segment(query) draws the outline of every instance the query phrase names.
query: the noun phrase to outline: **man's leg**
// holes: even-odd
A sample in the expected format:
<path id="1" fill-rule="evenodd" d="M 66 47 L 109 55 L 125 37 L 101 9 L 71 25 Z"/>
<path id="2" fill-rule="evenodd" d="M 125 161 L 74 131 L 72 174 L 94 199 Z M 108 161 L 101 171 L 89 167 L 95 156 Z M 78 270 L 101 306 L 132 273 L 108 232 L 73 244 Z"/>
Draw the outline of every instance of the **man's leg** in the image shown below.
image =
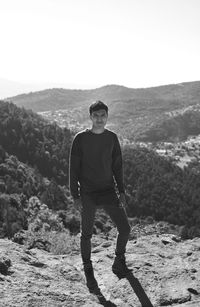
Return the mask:
<path id="1" fill-rule="evenodd" d="M 81 253 L 83 264 L 88 264 L 91 260 L 91 237 L 92 239 L 94 221 L 96 209 L 95 202 L 89 195 L 82 195 L 81 200 L 82 200 L 81 219 Z"/>
<path id="2" fill-rule="evenodd" d="M 118 204 L 116 205 L 108 206 L 104 206 L 105 211 L 106 211 L 114 223 L 115 223 L 118 230 L 118 235 L 117 239 L 116 248 L 115 252 L 116 256 L 120 256 L 125 254 L 126 248 L 126 244 L 127 244 L 130 232 L 130 225 L 129 225 L 127 216 L 124 208 L 121 208 Z"/>
<path id="3" fill-rule="evenodd" d="M 86 195 L 82 195 L 81 200 L 82 200 L 81 221 L 81 253 L 83 264 L 86 280 L 87 287 L 88 287 L 90 292 L 95 292 L 97 288 L 98 290 L 98 285 L 94 275 L 91 258 L 91 241 L 93 230 L 93 229 L 95 214 L 96 209 L 94 200 L 90 196 Z"/>
<path id="4" fill-rule="evenodd" d="M 118 230 L 118 234 L 115 253 L 116 255 L 112 268 L 113 273 L 117 275 L 120 279 L 126 276 L 131 270 L 128 269 L 125 262 L 125 258 L 126 244 L 127 244 L 130 232 L 130 225 L 129 225 L 127 216 L 124 208 L 120 206 L 119 201 L 118 199 L 109 204 L 105 205 L 104 208 L 105 210 L 109 215 L 112 220 L 116 225 Z M 116 199 L 116 197 L 113 198 Z"/>

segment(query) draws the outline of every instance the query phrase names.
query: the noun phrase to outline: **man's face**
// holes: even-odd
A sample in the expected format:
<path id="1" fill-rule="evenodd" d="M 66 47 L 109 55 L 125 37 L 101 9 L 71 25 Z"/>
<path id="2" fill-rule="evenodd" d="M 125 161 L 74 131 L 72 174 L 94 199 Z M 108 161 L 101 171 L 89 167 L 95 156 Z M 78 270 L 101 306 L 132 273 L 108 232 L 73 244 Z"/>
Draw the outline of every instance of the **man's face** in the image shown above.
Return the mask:
<path id="1" fill-rule="evenodd" d="M 98 129 L 103 128 L 104 128 L 107 122 L 108 115 L 106 111 L 103 109 L 101 110 L 95 111 L 94 110 L 90 116 L 91 121 L 92 119 L 93 127 Z"/>

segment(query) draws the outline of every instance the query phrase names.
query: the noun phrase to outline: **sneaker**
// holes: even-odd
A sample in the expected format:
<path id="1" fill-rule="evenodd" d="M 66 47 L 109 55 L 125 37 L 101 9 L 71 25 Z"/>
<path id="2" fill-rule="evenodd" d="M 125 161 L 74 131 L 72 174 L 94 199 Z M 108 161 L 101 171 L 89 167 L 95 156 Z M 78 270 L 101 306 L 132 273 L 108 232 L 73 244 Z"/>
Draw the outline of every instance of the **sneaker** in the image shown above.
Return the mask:
<path id="1" fill-rule="evenodd" d="M 125 256 L 123 255 L 119 256 L 116 256 L 114 262 L 112 266 L 112 270 L 115 275 L 120 279 L 126 277 L 128 273 L 129 273 L 133 270 L 128 269 L 128 268 L 125 262 Z"/>
<path id="2" fill-rule="evenodd" d="M 86 284 L 88 288 L 91 293 L 94 292 L 98 289 L 98 285 L 96 280 L 94 276 L 93 268 L 91 263 L 87 263 L 89 264 L 84 264 L 84 271 L 86 279 Z"/>

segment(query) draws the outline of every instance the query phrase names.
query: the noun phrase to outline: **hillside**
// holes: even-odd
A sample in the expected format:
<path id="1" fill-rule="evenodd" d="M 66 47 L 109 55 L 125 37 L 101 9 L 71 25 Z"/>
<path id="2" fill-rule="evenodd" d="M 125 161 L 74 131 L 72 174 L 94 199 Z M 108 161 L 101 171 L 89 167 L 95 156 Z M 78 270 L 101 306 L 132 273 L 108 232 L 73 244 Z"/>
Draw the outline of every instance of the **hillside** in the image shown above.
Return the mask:
<path id="1" fill-rule="evenodd" d="M 70 141 L 72 137 L 70 132 L 66 129 L 62 129 L 54 124 L 51 125 L 40 116 L 30 111 L 16 107 L 14 104 L 0 101 L 0 214 L 0 236 L 6 236 L 11 237 L 19 230 L 27 227 L 27 212 L 26 212 L 28 201 L 31 196 L 37 196 L 44 203 L 54 210 L 67 209 L 69 192 L 66 186 L 68 182 L 68 166 Z M 59 184 L 65 185 L 63 188 Z"/>
<path id="2" fill-rule="evenodd" d="M 133 94 L 136 90 L 127 88 L 122 86 L 112 85 L 90 90 L 71 90 L 59 88 L 49 89 L 43 91 L 28 93 L 30 94 L 24 94 L 9 98 L 7 99 L 13 101 L 16 105 L 31 109 L 36 112 L 43 111 L 63 109 L 82 107 L 87 105 L 94 100 L 101 99 L 108 101 L 119 99 L 127 99 L 131 98 Z"/>
<path id="3" fill-rule="evenodd" d="M 116 85 L 108 85 L 100 88 L 89 90 L 82 90 L 52 89 L 26 94 L 22 94 L 8 99 L 12 101 L 19 106 L 23 106 L 37 112 L 42 111 L 64 109 L 72 107 L 80 107 L 86 105 L 94 100 L 100 99 L 104 100 L 108 103 L 114 101 L 125 101 L 132 100 L 132 104 L 145 106 L 145 103 L 153 105 L 150 107 L 155 107 L 160 100 L 160 105 L 165 105 L 171 103 L 173 108 L 177 108 L 178 105 L 191 105 L 196 104 L 200 96 L 200 81 L 195 82 L 191 82 L 148 88 L 134 89 Z"/>
<path id="4" fill-rule="evenodd" d="M 171 112 L 166 115 L 166 119 L 160 120 L 156 123 L 155 123 L 145 131 L 139 135 L 137 139 L 141 141 L 154 142 L 165 142 L 176 141 L 174 142 L 185 140 L 190 136 L 195 136 L 200 134 L 200 104 L 196 104 L 196 105 L 185 108 Z"/>
<path id="5" fill-rule="evenodd" d="M 58 185 L 61 179 L 59 175 L 69 157 L 69 146 L 72 139 L 71 131 L 62 129 L 55 124 L 50 124 L 34 112 L 19 108 L 12 103 L 0 102 L 0 225 L 0 306 L 19 307 L 23 305 L 29 307 L 91 306 L 152 307 L 171 306 L 196 307 L 200 304 L 199 245 L 200 230 L 199 225 L 199 205 L 200 197 L 199 193 L 200 173 L 188 167 L 181 170 L 173 161 L 160 156 L 147 148 L 123 146 L 124 173 L 127 201 L 126 209 L 131 227 L 130 239 L 127 245 L 127 265 L 133 270 L 126 279 L 118 280 L 111 271 L 117 234 L 115 226 L 104 212 L 98 210 L 94 226 L 92 245 L 92 256 L 95 276 L 99 286 L 99 292 L 95 295 L 88 292 L 85 282 L 80 255 L 80 213 L 74 209 L 72 200 L 67 189 Z M 53 162 L 57 172 L 45 172 L 52 169 Z M 65 174 L 69 173 L 66 166 Z M 4 238 L 11 238 L 14 242 Z M 22 164 L 21 159 L 27 162 Z"/>
<path id="6" fill-rule="evenodd" d="M 12 103 L 4 102 L 0 102 L 0 143 L 2 150 L 0 151 L 1 157 L 0 166 L 1 188 L 3 193 L 15 193 L 19 194 L 24 193 L 28 198 L 32 196 L 38 196 L 42 202 L 46 203 L 51 208 L 56 210 L 66 208 L 65 205 L 71 201 L 66 198 L 69 194 L 68 187 L 68 169 L 70 145 L 73 137 L 72 133 L 66 128 L 62 129 L 58 125 L 49 123 L 34 112 L 19 108 Z M 165 159 L 165 157 L 161 157 L 152 150 L 133 146 L 122 146 L 124 165 L 124 178 L 127 195 L 127 207 L 129 216 L 152 216 L 157 220 L 163 220 L 186 227 L 185 237 L 200 236 L 199 219 L 199 186 L 200 178 L 199 167 L 194 165 L 185 169 L 181 169 L 175 165 L 173 159 Z M 30 172 L 30 177 L 25 174 L 29 171 L 21 171 L 20 162 L 26 163 L 36 170 Z M 40 176 L 49 178 L 47 180 L 41 179 Z M 37 177 L 36 169 L 40 173 Z M 8 155 L 13 155 L 18 158 L 12 157 Z"/>
<path id="7" fill-rule="evenodd" d="M 152 127 L 160 124 L 169 118 L 170 113 L 199 103 L 200 99 L 200 81 L 192 82 L 141 89 L 134 89 L 116 85 L 109 85 L 99 88 L 91 90 L 78 90 L 56 89 L 50 89 L 43 91 L 15 96 L 9 99 L 19 106 L 23 106 L 28 109 L 31 109 L 37 112 L 48 112 L 47 116 L 50 120 L 56 118 L 64 124 L 74 126 L 76 122 L 80 125 L 80 129 L 89 125 L 88 114 L 88 107 L 91 102 L 98 99 L 105 101 L 109 107 L 109 126 L 123 137 L 132 140 L 138 139 Z M 61 112 L 57 110 L 62 110 Z"/>
<path id="8" fill-rule="evenodd" d="M 160 156 L 152 150 L 138 146 L 123 146 L 124 176 L 127 198 L 127 211 L 131 227 L 131 234 L 127 249 L 127 264 L 134 272 L 126 279 L 118 281 L 111 271 L 116 235 L 116 231 L 107 215 L 98 212 L 94 227 L 93 254 L 95 273 L 101 292 L 98 297 L 89 293 L 86 287 L 81 265 L 79 243 L 80 213 L 75 210 L 67 188 L 69 150 L 73 134 L 68 128 L 61 128 L 55 123 L 51 124 L 39 115 L 11 103 L 0 101 L 0 237 L 6 236 L 23 245 L 22 246 L 5 239 L 0 239 L 0 307 L 43 306 L 115 306 L 127 307 L 136 306 L 154 307 L 169 306 L 197 307 L 200 303 L 199 247 L 200 227 L 200 210 L 199 206 L 200 172 L 194 166 L 181 169 L 172 160 Z M 177 123 L 185 122 L 184 130 L 199 128 L 198 103 L 188 109 L 185 105 L 172 110 L 168 100 L 164 105 L 158 103 L 156 111 L 150 111 L 151 107 L 142 109 L 138 106 L 137 116 L 148 111 L 151 120 L 156 113 L 160 121 L 159 110 L 171 121 L 175 118 Z M 129 114 L 127 105 L 116 101 L 111 101 L 110 104 L 116 112 L 116 120 L 121 118 L 123 114 Z M 171 223 L 171 233 L 166 226 L 166 222 Z M 171 94 L 166 89 L 166 98 Z M 69 109 L 65 114 L 71 114 Z M 138 121 L 143 119 L 139 116 Z"/>
<path id="9" fill-rule="evenodd" d="M 70 146 L 72 139 L 72 133 L 67 128 L 63 129 L 55 124 L 51 124 L 43 118 L 30 110 L 26 110 L 18 107 L 12 103 L 0 101 L 0 145 L 10 154 L 16 155 L 20 161 L 27 163 L 33 167 L 36 166 L 42 175 L 52 179 L 54 178 L 59 184 L 66 184 L 68 181 L 68 161 Z"/>

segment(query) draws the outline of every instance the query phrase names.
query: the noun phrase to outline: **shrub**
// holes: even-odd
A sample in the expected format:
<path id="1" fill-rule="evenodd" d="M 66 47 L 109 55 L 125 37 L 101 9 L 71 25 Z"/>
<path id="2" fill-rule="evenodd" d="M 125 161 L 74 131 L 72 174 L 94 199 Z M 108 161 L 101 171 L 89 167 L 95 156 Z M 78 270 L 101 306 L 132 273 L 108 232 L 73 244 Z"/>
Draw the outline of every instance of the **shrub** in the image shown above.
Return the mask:
<path id="1" fill-rule="evenodd" d="M 47 239 L 50 243 L 51 244 L 50 251 L 51 253 L 56 254 L 76 254 L 80 252 L 79 236 L 70 235 L 70 231 L 68 230 L 64 230 L 66 231 L 58 232 L 51 232 L 47 233 Z"/>
<path id="2" fill-rule="evenodd" d="M 28 225 L 29 230 L 34 231 L 32 232 L 37 232 L 41 230 L 49 231 L 51 230 L 55 231 L 59 231 L 63 230 L 64 227 L 61 219 L 58 215 L 58 214 L 54 212 L 50 209 L 46 205 L 41 203 L 38 198 L 34 196 L 30 198 L 28 203 L 27 210 L 28 219 L 29 227 Z"/>
<path id="3" fill-rule="evenodd" d="M 1 237 L 8 236 L 6 237 L 10 238 L 17 232 L 21 229 L 27 228 L 27 226 L 26 213 L 24 209 L 25 205 L 25 200 L 22 193 L 21 195 L 13 194 L 7 195 L 9 194 L 1 194 L 0 197 L 0 222 L 2 226 L 1 229 Z"/>
<path id="4" fill-rule="evenodd" d="M 73 235 L 75 235 L 79 233 L 80 231 L 80 217 L 78 216 L 78 212 L 72 213 L 69 209 L 69 211 L 60 210 L 59 212 L 58 210 L 58 215 L 60 219 L 61 219 L 63 224 L 65 228 L 69 229 L 70 233 Z"/>

